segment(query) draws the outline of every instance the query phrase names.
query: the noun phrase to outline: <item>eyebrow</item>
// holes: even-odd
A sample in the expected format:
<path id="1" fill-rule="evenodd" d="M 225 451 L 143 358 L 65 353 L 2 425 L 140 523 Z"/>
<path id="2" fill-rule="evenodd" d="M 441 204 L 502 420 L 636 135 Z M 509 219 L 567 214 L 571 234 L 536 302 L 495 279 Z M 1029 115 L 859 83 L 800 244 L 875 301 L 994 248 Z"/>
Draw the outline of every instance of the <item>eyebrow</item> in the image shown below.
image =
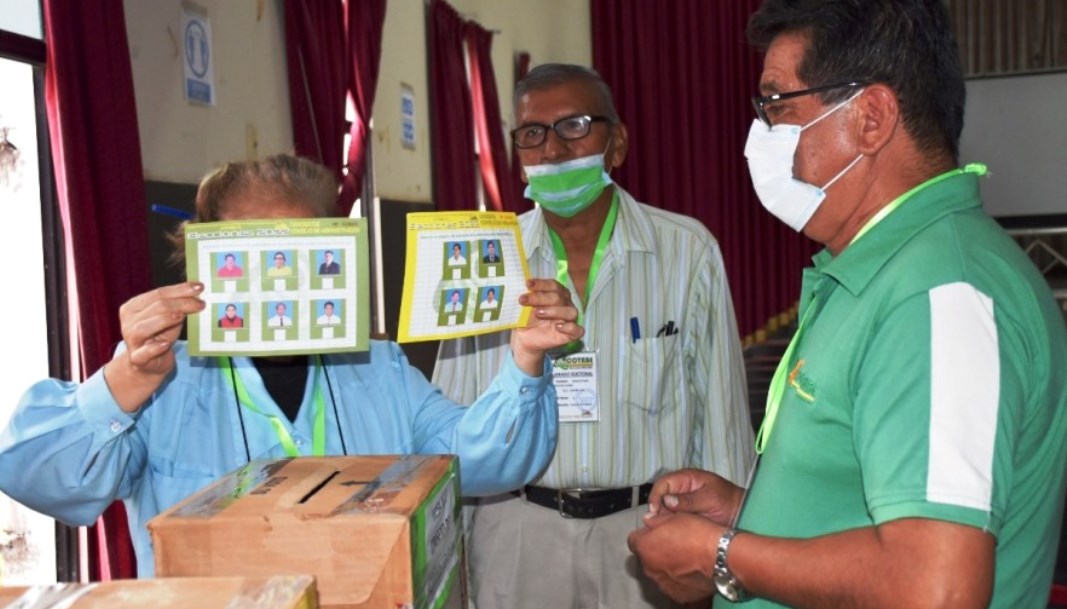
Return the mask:
<path id="1" fill-rule="evenodd" d="M 782 89 L 778 82 L 773 80 L 768 81 L 760 83 L 759 87 L 761 94 L 765 95 L 772 95 L 777 94 L 782 92 Z"/>

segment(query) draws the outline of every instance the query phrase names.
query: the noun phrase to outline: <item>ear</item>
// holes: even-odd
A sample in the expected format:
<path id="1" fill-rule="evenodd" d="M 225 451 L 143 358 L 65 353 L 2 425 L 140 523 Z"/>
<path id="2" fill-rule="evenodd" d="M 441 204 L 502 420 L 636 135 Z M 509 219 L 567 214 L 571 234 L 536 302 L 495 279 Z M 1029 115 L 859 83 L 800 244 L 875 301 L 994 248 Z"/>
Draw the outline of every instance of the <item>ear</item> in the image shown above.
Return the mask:
<path id="1" fill-rule="evenodd" d="M 610 147 L 606 155 L 606 161 L 609 168 L 616 168 L 621 166 L 625 160 L 628 150 L 628 133 L 624 124 L 620 122 L 613 126 L 613 133 Z"/>
<path id="2" fill-rule="evenodd" d="M 901 121 L 898 97 L 892 89 L 885 85 L 876 83 L 867 86 L 856 100 L 860 113 L 859 138 L 859 152 L 866 155 L 874 155 L 881 151 L 896 135 Z"/>

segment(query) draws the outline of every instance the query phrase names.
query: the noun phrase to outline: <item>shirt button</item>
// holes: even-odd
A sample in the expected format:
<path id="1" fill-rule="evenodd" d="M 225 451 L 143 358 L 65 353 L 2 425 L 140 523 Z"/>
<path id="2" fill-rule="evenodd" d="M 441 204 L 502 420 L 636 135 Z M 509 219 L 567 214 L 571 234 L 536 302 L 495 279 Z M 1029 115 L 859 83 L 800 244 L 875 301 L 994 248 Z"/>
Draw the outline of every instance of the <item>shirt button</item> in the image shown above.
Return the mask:
<path id="1" fill-rule="evenodd" d="M 520 394 L 525 395 L 530 393 L 531 389 L 528 387 L 522 387 L 520 390 Z"/>
<path id="2" fill-rule="evenodd" d="M 295 445 L 299 447 L 302 447 L 304 444 L 303 440 L 298 439 L 295 441 Z"/>
<path id="3" fill-rule="evenodd" d="M 121 423 L 117 421 L 113 420 L 110 425 L 110 429 L 113 433 L 117 433 L 122 431 L 123 427 Z"/>

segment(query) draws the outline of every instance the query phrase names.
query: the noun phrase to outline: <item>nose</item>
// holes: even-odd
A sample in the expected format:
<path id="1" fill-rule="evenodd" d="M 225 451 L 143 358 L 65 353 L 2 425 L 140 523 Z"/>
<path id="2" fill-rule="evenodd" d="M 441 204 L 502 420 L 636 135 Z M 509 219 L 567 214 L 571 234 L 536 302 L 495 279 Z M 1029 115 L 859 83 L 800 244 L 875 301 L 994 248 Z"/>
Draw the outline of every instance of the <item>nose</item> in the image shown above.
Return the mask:
<path id="1" fill-rule="evenodd" d="M 548 130 L 542 150 L 542 154 L 545 160 L 551 162 L 566 160 L 570 152 L 570 148 L 567 142 L 558 136 L 554 130 Z"/>

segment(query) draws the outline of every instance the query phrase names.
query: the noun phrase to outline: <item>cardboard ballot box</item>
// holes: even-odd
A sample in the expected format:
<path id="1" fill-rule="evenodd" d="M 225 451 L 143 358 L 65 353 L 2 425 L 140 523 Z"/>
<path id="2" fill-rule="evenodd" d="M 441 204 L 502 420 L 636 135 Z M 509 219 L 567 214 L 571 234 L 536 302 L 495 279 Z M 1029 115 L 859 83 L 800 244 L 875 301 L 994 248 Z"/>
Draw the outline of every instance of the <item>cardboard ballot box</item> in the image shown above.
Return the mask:
<path id="1" fill-rule="evenodd" d="M 465 607 L 458 468 L 453 456 L 420 456 L 304 457 L 271 461 L 253 461 L 148 522 L 154 544 L 156 576 L 259 576 L 294 572 L 315 575 L 322 608 L 421 608 Z"/>
<path id="2" fill-rule="evenodd" d="M 67 608 L 72 609 L 140 609 L 147 607 L 160 609 L 316 609 L 315 579 L 309 575 L 289 576 L 280 575 L 264 578 L 218 577 L 126 580 L 92 583 L 77 583 L 24 587 L 0 587 L 0 607 L 15 607 L 21 609 Z"/>

